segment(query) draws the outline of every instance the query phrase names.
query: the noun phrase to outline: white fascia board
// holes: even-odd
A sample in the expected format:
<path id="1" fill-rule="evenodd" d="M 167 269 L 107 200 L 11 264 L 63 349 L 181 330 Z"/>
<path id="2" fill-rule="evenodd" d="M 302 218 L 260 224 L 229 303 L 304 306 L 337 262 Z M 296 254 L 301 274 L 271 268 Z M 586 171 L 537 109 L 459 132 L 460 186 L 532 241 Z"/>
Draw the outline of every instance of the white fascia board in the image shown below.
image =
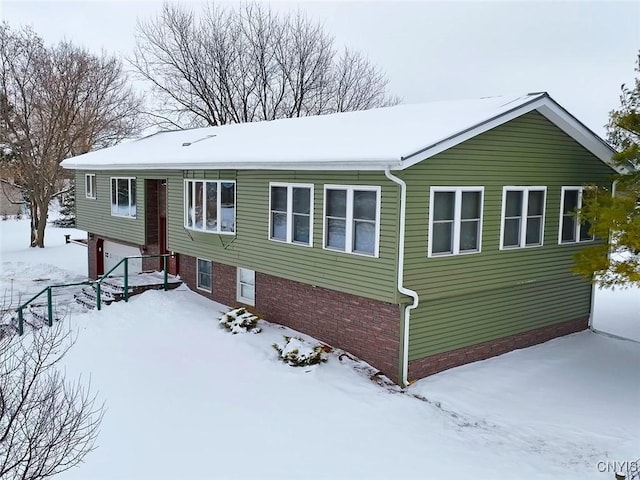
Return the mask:
<path id="1" fill-rule="evenodd" d="M 392 160 L 360 161 L 330 161 L 288 162 L 244 162 L 222 163 L 189 162 L 161 163 L 154 164 L 146 163 L 109 164 L 81 163 L 68 163 L 61 165 L 66 169 L 99 171 L 132 170 L 142 171 L 147 170 L 287 170 L 340 171 L 383 171 L 388 167 L 393 168 L 399 168 L 401 164 L 397 158 Z"/>
<path id="2" fill-rule="evenodd" d="M 537 108 L 540 113 L 570 136 L 589 151 L 620 174 L 623 170 L 612 161 L 612 156 L 616 153 L 614 149 L 569 113 L 555 102 L 551 101 Z"/>
<path id="3" fill-rule="evenodd" d="M 402 167 L 403 170 L 437 154 L 449 149 L 474 137 L 516 118 L 537 108 L 544 99 L 544 97 L 490 119 L 480 124 L 444 139 L 421 151 L 410 154 L 403 158 Z"/>
<path id="4" fill-rule="evenodd" d="M 404 170 L 422 161 L 494 128 L 510 121 L 531 111 L 536 110 L 574 139 L 597 157 L 616 171 L 621 171 L 612 161 L 612 155 L 616 152 L 608 144 L 571 115 L 548 96 L 540 98 L 455 135 L 433 145 L 424 150 L 405 156 L 400 169 Z M 391 166 L 392 170 L 398 169 Z"/>

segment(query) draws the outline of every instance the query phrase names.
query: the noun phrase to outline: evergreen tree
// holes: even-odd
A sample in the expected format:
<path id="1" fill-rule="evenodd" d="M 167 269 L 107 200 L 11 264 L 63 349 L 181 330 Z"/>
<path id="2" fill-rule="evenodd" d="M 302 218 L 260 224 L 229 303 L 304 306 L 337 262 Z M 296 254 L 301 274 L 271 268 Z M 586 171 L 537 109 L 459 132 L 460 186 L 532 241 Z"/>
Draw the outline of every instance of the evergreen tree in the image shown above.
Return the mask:
<path id="1" fill-rule="evenodd" d="M 579 274 L 590 278 L 595 274 L 597 283 L 605 287 L 640 285 L 640 77 L 637 77 L 631 87 L 622 84 L 619 108 L 611 112 L 608 128 L 608 140 L 619 152 L 612 157 L 623 173 L 616 176 L 615 196 L 606 188 L 588 187 L 584 203 L 579 216 L 591 224 L 591 233 L 603 239 L 608 239 L 608 244 L 591 247 L 583 250 L 576 255 L 574 271 Z M 635 71 L 640 73 L 640 52 L 639 52 Z"/>
<path id="2" fill-rule="evenodd" d="M 52 222 L 55 227 L 75 228 L 76 224 L 75 189 L 75 181 L 72 180 L 68 191 L 63 196 L 60 212 L 60 217 Z"/>

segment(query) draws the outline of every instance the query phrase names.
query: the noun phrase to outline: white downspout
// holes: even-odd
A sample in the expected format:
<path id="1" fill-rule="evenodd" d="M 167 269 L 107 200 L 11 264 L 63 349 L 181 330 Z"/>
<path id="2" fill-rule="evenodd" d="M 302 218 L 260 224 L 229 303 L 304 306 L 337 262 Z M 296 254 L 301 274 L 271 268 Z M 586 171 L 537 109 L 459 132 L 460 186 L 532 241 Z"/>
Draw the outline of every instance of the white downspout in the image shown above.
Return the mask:
<path id="1" fill-rule="evenodd" d="M 397 287 L 398 291 L 413 298 L 413 303 L 405 307 L 404 320 L 404 329 L 402 339 L 403 344 L 402 375 L 401 382 L 404 387 L 408 386 L 408 357 L 409 337 L 410 315 L 411 310 L 416 308 L 419 303 L 419 297 L 417 292 L 407 288 L 403 285 L 404 263 L 405 238 L 406 216 L 406 183 L 401 179 L 391 174 L 389 167 L 385 167 L 385 176 L 390 180 L 400 186 L 401 193 L 399 237 L 398 260 Z"/>

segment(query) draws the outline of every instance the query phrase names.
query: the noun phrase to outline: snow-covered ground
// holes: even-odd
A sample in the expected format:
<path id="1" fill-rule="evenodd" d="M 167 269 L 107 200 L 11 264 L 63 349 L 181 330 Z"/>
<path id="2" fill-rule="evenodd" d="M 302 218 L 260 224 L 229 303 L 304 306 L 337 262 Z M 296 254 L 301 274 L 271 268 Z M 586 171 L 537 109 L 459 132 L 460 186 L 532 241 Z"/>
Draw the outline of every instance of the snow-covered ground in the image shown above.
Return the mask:
<path id="1" fill-rule="evenodd" d="M 304 478 L 351 479 L 361 478 L 542 479 L 613 479 L 613 472 L 603 473 L 603 461 L 633 461 L 640 457 L 640 343 L 587 332 L 583 332 L 481 362 L 453 369 L 417 382 L 404 392 L 375 384 L 358 364 L 331 354 L 327 363 L 308 368 L 292 368 L 280 362 L 272 344 L 293 331 L 264 322 L 262 334 L 231 335 L 217 325 L 217 317 L 225 308 L 182 287 L 170 292 L 152 291 L 98 311 L 72 315 L 66 321 L 79 335 L 64 364 L 68 375 L 91 375 L 91 383 L 107 406 L 96 451 L 90 454 L 83 465 L 60 476 L 64 479 L 119 479 Z M 28 223 L 24 221 L 0 221 L 0 287 L 4 289 L 10 283 L 25 285 L 44 277 L 54 282 L 86 276 L 86 247 L 64 243 L 65 229 L 47 229 L 47 249 L 28 249 Z M 598 291 L 596 299 L 596 328 L 639 339 L 638 290 Z"/>

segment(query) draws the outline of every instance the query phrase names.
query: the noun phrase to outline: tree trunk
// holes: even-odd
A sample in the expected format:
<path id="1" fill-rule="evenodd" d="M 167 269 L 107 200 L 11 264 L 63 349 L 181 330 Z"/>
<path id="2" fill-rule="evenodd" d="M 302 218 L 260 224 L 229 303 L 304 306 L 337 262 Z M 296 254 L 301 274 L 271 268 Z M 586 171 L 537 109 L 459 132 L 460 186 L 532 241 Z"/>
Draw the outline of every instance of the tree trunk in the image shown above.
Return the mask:
<path id="1" fill-rule="evenodd" d="M 30 246 L 35 247 L 44 248 L 44 235 L 47 222 L 48 205 L 39 205 L 39 202 L 32 200 L 29 205 L 31 212 L 31 234 L 30 232 L 31 241 Z"/>
<path id="2" fill-rule="evenodd" d="M 29 200 L 30 226 L 30 247 L 36 247 L 37 232 L 38 210 L 36 202 L 32 199 Z"/>
<path id="3" fill-rule="evenodd" d="M 37 229 L 36 246 L 40 248 L 44 248 L 44 240 L 45 230 L 47 223 L 48 210 L 46 206 L 40 209 L 40 215 L 38 220 Z"/>

